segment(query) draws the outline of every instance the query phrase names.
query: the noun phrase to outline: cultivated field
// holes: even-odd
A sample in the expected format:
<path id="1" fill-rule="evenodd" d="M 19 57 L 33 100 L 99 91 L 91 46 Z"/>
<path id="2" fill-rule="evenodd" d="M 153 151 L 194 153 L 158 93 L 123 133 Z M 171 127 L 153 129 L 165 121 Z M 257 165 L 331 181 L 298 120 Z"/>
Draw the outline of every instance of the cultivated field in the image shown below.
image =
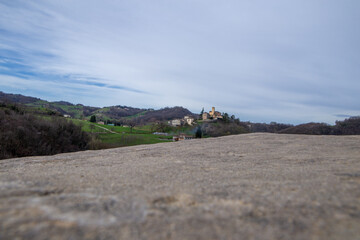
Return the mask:
<path id="1" fill-rule="evenodd" d="M 53 156 L 31 157 L 0 161 L 0 239 L 180 239 L 354 239 L 360 238 L 360 136 L 321 136 L 258 134 L 244 134 L 234 136 L 145 145 L 103 150 L 61 154 Z"/>

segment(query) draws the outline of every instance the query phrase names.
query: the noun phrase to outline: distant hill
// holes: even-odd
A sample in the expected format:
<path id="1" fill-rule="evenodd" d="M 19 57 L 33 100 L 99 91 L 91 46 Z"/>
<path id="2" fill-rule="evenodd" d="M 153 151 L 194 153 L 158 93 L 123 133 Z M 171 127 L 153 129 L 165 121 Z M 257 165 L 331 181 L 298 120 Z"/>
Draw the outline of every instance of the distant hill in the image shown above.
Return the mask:
<path id="1" fill-rule="evenodd" d="M 248 122 L 244 123 L 251 129 L 251 132 L 264 132 L 277 133 L 285 129 L 287 129 L 293 127 L 293 125 L 289 124 L 285 124 L 273 122 L 269 123 L 271 124 L 263 123 L 255 123 Z"/>
<path id="2" fill-rule="evenodd" d="M 279 132 L 279 133 L 290 134 L 301 134 L 320 135 L 328 135 L 332 133 L 332 128 L 330 125 L 323 123 L 315 123 L 311 122 L 311 123 L 302 124 L 284 129 L 280 131 Z"/>
<path id="3" fill-rule="evenodd" d="M 41 99 L 27 96 L 25 96 L 18 94 L 8 94 L 0 91 L 0 101 L 5 102 L 13 103 L 26 104 L 37 102 L 37 101 L 41 101 Z"/>
<path id="4" fill-rule="evenodd" d="M 98 109 L 92 113 L 98 116 L 112 119 L 118 119 L 126 117 L 135 117 L 142 113 L 144 113 L 148 111 L 147 109 L 134 108 L 126 106 L 122 106 L 118 105 L 119 106 L 114 106 L 106 107 Z"/>
<path id="5" fill-rule="evenodd" d="M 0 101 L 9 103 L 13 103 L 25 105 L 25 106 L 37 109 L 46 109 L 54 111 L 59 114 L 64 115 L 69 115 L 74 118 L 79 119 L 88 119 L 94 114 L 98 120 L 116 122 L 114 121 L 127 120 L 136 121 L 138 124 L 141 123 L 145 124 L 149 122 L 162 121 L 178 118 L 182 118 L 187 115 L 192 116 L 197 116 L 184 107 L 167 107 L 159 110 L 135 108 L 127 106 L 123 106 L 119 105 L 100 108 L 97 107 L 85 106 L 81 104 L 74 104 L 64 101 L 59 101 L 51 102 L 37 98 L 15 94 L 9 94 L 0 92 Z"/>
<path id="6" fill-rule="evenodd" d="M 0 91 L 0 102 L 20 104 L 33 110 L 33 112 L 40 112 L 53 115 L 69 115 L 73 118 L 80 119 L 89 119 L 91 115 L 95 115 L 98 121 L 106 121 L 121 124 L 126 124 L 130 121 L 140 124 L 144 124 L 181 118 L 185 116 L 192 116 L 196 119 L 198 115 L 191 112 L 187 109 L 179 106 L 173 107 L 166 107 L 158 110 L 137 108 L 119 105 L 100 108 L 98 107 L 85 106 L 81 104 L 74 104 L 64 101 L 59 101 L 51 102 L 37 98 L 18 94 L 8 94 Z M 294 126 L 289 124 L 276 123 L 274 122 L 269 124 L 263 123 L 257 123 L 245 122 L 241 123 L 244 128 L 249 128 L 249 132 L 265 132 L 291 134 L 331 135 L 345 135 L 360 134 L 360 117 L 351 117 L 342 121 L 337 121 L 334 127 L 324 123 L 307 123 Z M 207 128 L 209 132 L 214 131 L 218 133 L 220 129 L 212 128 Z"/>
<path id="7" fill-rule="evenodd" d="M 336 121 L 336 125 L 332 126 L 325 123 L 315 123 L 311 122 L 311 123 L 302 124 L 284 129 L 277 133 L 294 134 L 298 134 L 321 135 L 360 135 L 360 117 L 351 117 L 342 121 Z"/>
<path id="8" fill-rule="evenodd" d="M 143 115 L 137 117 L 136 121 L 139 122 L 148 122 L 165 121 L 173 119 L 182 118 L 185 116 L 191 116 L 195 117 L 197 116 L 188 110 L 188 109 L 178 106 L 174 107 L 171 107 L 173 108 L 168 107 L 158 110 L 154 110 L 145 112 Z"/>

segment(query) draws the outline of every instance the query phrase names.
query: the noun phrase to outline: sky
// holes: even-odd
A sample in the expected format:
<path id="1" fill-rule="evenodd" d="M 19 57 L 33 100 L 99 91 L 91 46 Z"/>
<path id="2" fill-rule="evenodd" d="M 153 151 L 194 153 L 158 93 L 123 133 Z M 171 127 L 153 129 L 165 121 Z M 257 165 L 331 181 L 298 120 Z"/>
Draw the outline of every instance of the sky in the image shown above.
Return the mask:
<path id="1" fill-rule="evenodd" d="M 0 91 L 37 97 L 51 101 L 61 100 L 97 107 L 117 105 L 156 109 L 165 107 L 182 106 L 197 114 L 204 107 L 207 112 L 215 105 L 217 111 L 233 114 L 244 121 L 261 122 L 275 121 L 285 123 L 325 122 L 330 124 L 348 117 L 360 115 L 360 0 L 228 0 L 224 1 L 206 0 L 103 0 L 99 1 L 89 0 L 0 0 Z"/>

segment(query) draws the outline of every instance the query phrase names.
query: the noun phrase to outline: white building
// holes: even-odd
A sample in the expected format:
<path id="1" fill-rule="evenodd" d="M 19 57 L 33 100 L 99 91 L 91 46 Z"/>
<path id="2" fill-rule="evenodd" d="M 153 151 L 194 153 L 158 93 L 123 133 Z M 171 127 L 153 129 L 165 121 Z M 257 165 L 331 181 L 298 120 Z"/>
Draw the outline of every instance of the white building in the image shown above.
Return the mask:
<path id="1" fill-rule="evenodd" d="M 182 119 L 176 119 L 168 121 L 169 125 L 174 126 L 181 126 L 182 125 L 181 120 Z"/>
<path id="2" fill-rule="evenodd" d="M 187 124 L 191 126 L 194 122 L 194 118 L 193 118 L 189 116 L 185 116 L 184 119 L 184 120 Z"/>

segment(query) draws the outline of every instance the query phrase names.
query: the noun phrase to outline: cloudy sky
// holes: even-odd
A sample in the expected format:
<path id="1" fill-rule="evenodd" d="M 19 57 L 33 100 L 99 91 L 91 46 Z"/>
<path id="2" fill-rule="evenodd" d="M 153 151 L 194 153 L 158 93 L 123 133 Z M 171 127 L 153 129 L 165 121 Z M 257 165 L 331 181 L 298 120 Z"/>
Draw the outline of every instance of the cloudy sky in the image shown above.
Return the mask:
<path id="1" fill-rule="evenodd" d="M 200 112 L 203 106 L 207 111 L 214 105 L 218 111 L 234 114 L 242 120 L 249 120 L 257 122 L 271 122 L 302 123 L 311 121 L 332 123 L 336 120 L 360 114 L 360 0 L 229 0 L 224 1 L 206 0 L 75 0 L 0 0 L 0 91 L 33 96 L 52 101 L 61 100 L 93 106 L 126 105 L 135 107 L 158 108 L 169 106 L 183 106 L 194 112 Z"/>

